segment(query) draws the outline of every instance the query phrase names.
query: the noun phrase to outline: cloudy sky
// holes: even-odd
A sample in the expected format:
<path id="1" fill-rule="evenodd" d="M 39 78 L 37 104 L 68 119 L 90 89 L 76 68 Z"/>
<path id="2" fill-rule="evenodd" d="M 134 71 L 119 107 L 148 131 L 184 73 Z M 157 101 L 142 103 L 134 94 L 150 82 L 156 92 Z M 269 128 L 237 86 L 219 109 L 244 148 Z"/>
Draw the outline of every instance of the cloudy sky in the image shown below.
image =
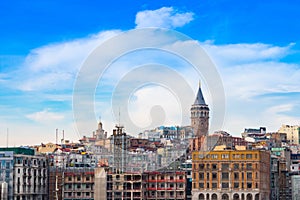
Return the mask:
<path id="1" fill-rule="evenodd" d="M 96 122 L 100 116 L 106 130 L 110 133 L 115 124 L 121 122 L 125 127 L 136 126 L 131 135 L 160 123 L 167 125 L 189 125 L 189 112 L 183 104 L 192 104 L 200 78 L 206 100 L 212 109 L 211 120 L 220 115 L 224 120 L 221 128 L 235 135 L 240 135 L 244 128 L 266 126 L 268 131 L 276 131 L 283 124 L 299 124 L 300 56 L 300 44 L 299 4 L 295 1 L 249 2 L 228 0 L 214 1 L 178 1 L 151 2 L 143 0 L 139 1 L 125 1 L 101 3 L 97 1 L 50 1 L 0 1 L 0 112 L 0 146 L 6 145 L 6 136 L 9 131 L 9 146 L 55 141 L 55 130 L 65 131 L 65 136 L 74 142 L 84 134 L 89 135 L 96 127 Z M 176 37 L 169 34 L 153 37 L 153 42 L 161 42 L 160 48 L 180 49 L 186 52 L 193 52 L 195 43 L 202 47 L 211 59 L 222 81 L 224 98 L 220 97 L 224 104 L 224 116 L 217 108 L 214 93 L 218 93 L 209 81 L 214 78 L 195 73 L 194 69 L 190 64 L 179 57 L 161 51 L 145 49 L 133 52 L 126 56 L 118 55 L 118 59 L 109 65 L 99 77 L 85 76 L 83 80 L 96 80 L 97 87 L 93 89 L 92 115 L 85 115 L 84 105 L 92 102 L 80 101 L 80 109 L 74 113 L 74 91 L 78 77 L 86 61 L 95 50 L 103 48 L 103 44 L 133 29 L 142 29 L 148 27 L 166 28 L 193 39 L 188 43 L 179 43 L 168 38 Z M 140 35 L 129 40 L 132 46 L 148 42 L 148 35 Z M 98 56 L 106 58 L 119 47 L 119 42 Z M 180 93 L 178 89 L 184 85 L 193 92 Z M 80 112 L 80 121 L 74 119 Z M 126 45 L 129 41 L 123 41 L 121 45 Z M 122 94 L 128 98 L 121 99 Z"/>

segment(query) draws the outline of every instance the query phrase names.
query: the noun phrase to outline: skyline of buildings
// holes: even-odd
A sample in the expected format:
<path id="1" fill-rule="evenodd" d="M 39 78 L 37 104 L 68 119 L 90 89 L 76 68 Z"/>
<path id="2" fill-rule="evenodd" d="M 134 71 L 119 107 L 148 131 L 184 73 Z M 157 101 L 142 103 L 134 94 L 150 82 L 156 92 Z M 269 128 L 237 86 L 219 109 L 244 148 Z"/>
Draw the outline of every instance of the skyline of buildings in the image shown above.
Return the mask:
<path id="1" fill-rule="evenodd" d="M 104 199 L 115 200 L 165 199 L 188 200 L 236 200 L 240 199 L 249 200 L 284 200 L 297 199 L 300 171 L 300 145 L 296 144 L 300 131 L 300 127 L 290 126 L 283 126 L 280 132 L 269 133 L 265 127 L 253 128 L 246 128 L 240 137 L 235 137 L 224 131 L 217 131 L 212 134 L 208 134 L 209 107 L 205 102 L 200 86 L 191 109 L 191 126 L 181 127 L 159 127 L 153 130 L 149 130 L 134 137 L 126 133 L 123 126 L 117 124 L 111 135 L 106 132 L 101 121 L 97 125 L 97 130 L 92 132 L 91 137 L 84 136 L 76 144 L 63 138 L 56 144 L 51 143 L 38 145 L 31 147 L 20 147 L 0 148 L 0 193 L 2 200 L 13 200 L 56 199 L 62 200 L 91 199 L 100 200 Z"/>

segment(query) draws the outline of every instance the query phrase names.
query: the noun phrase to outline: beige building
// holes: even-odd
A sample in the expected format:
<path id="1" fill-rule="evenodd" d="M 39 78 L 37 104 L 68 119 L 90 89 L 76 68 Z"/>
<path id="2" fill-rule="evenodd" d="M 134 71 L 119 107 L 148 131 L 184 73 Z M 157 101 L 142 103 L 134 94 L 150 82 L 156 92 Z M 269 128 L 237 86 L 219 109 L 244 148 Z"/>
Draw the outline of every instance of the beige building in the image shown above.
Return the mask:
<path id="1" fill-rule="evenodd" d="M 192 174 L 193 178 L 192 187 L 192 199 L 197 200 L 241 200 L 268 200 L 270 195 L 270 153 L 265 151 L 253 150 L 217 150 L 219 151 L 201 152 L 192 152 Z"/>
<path id="2" fill-rule="evenodd" d="M 71 200 L 80 199 L 94 199 L 94 169 L 92 168 L 67 168 L 64 173 L 64 183 L 63 198 L 64 200 L 68 200 L 73 199 Z"/>
<path id="3" fill-rule="evenodd" d="M 57 149 L 55 148 L 61 148 L 61 146 L 59 146 L 53 143 L 46 143 L 48 144 L 43 144 L 37 147 L 37 153 L 43 154 L 47 154 L 52 153 Z"/>
<path id="4" fill-rule="evenodd" d="M 300 126 L 294 125 L 282 125 L 278 131 L 280 133 L 286 133 L 287 135 L 287 140 L 288 140 L 290 144 L 295 144 L 299 145 L 300 143 Z"/>
<path id="5" fill-rule="evenodd" d="M 141 200 L 143 199 L 142 174 L 140 173 L 126 173 L 118 174 L 108 173 L 107 176 L 107 195 L 106 199 L 109 200 L 114 200 L 118 199 L 127 200 Z"/>

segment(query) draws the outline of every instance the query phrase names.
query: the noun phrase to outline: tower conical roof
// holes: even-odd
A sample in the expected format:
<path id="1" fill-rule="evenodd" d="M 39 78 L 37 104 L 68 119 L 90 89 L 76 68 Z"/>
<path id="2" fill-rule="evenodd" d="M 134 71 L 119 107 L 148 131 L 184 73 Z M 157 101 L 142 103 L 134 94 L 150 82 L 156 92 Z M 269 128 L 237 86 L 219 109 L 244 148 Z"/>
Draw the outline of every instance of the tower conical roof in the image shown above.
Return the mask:
<path id="1" fill-rule="evenodd" d="M 199 87 L 195 102 L 194 101 L 194 105 L 206 105 L 202 92 L 200 84 Z"/>

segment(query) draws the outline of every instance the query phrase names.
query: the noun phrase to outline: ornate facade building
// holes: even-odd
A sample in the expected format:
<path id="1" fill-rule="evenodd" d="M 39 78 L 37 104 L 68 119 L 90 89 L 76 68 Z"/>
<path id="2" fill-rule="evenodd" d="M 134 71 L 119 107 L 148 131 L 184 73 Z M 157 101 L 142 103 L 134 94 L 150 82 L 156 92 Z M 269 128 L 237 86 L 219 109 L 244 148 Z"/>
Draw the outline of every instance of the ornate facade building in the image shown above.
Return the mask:
<path id="1" fill-rule="evenodd" d="M 208 152 L 200 152 L 196 151 L 192 153 L 192 197 L 193 200 L 220 200 L 218 199 L 227 200 L 237 200 L 241 199 L 246 200 L 270 200 L 270 153 L 266 151 L 252 150 L 215 150 Z"/>

